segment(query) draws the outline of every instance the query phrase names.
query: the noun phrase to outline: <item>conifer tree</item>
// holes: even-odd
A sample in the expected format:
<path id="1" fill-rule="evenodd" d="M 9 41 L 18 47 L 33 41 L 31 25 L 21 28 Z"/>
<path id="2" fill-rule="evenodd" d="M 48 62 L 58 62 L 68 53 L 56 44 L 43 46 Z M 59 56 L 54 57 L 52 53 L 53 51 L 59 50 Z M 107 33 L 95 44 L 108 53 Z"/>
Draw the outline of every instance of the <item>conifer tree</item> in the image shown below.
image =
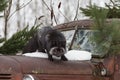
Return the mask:
<path id="1" fill-rule="evenodd" d="M 108 10 L 107 17 L 108 18 L 120 18 L 120 1 L 110 0 L 110 3 L 112 4 L 109 4 L 105 3 L 105 7 L 98 7 L 97 5 L 98 9 L 99 9 L 103 8 L 102 9 Z M 89 7 L 88 5 L 87 8 L 82 8 L 81 6 L 80 10 L 87 16 L 91 16 L 91 11 L 93 10 L 92 7 L 91 2 Z"/>
<path id="2" fill-rule="evenodd" d="M 0 0 L 0 12 L 3 12 L 7 6 L 7 1 L 5 0 Z M 1 44 L 4 40 L 5 42 L 5 38 L 1 38 L 0 41 Z M 4 17 L 2 16 L 0 15 L 0 17 Z"/>
<path id="3" fill-rule="evenodd" d="M 27 42 L 33 35 L 38 29 L 39 25 L 35 26 L 34 26 L 30 29 L 29 30 L 29 26 L 25 27 L 23 30 L 19 31 L 13 35 L 10 39 L 6 40 L 5 40 L 4 44 L 0 47 L 0 53 L 6 55 L 15 55 L 17 52 L 22 51 L 22 50 L 24 46 Z"/>
<path id="4" fill-rule="evenodd" d="M 34 25 L 30 30 L 29 27 L 30 26 L 25 27 L 24 29 L 15 33 L 12 37 L 7 40 L 5 38 L 1 38 L 0 41 L 0 43 L 4 43 L 3 44 L 0 48 L 0 53 L 6 55 L 15 55 L 18 51 L 22 51 L 22 49 L 27 42 L 32 36 L 36 31 L 40 25 L 36 25 L 38 26 Z M 3 12 L 7 6 L 7 4 L 9 0 L 0 0 L 0 12 Z M 0 17 L 2 17 L 1 15 Z"/>
<path id="5" fill-rule="evenodd" d="M 0 12 L 4 11 L 7 6 L 7 1 L 5 0 L 0 0 Z"/>
<path id="6" fill-rule="evenodd" d="M 97 54 L 98 52 L 101 56 L 102 57 L 111 55 L 115 55 L 120 53 L 120 24 L 119 22 L 120 20 L 116 19 L 111 19 L 111 21 L 109 22 L 107 22 L 107 18 L 109 11 L 108 9 L 105 9 L 101 7 L 101 8 L 95 5 L 92 5 L 88 8 L 90 8 L 89 14 L 88 13 L 85 15 L 89 15 L 91 18 L 94 22 L 94 24 L 92 28 L 96 31 L 94 35 L 93 33 L 93 37 L 91 37 L 91 40 L 96 43 L 96 44 L 94 51 L 95 49 Z"/>

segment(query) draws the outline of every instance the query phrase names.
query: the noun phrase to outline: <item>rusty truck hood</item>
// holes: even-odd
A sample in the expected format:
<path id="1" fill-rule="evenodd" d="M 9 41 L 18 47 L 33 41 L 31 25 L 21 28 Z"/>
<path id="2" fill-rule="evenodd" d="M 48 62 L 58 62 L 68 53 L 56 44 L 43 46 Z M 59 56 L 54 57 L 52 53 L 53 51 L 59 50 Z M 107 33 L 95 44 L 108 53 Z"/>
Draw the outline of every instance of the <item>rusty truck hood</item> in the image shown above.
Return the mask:
<path id="1" fill-rule="evenodd" d="M 8 56 L 0 56 L 0 73 L 6 73 L 4 74 L 9 73 L 7 74 L 17 72 L 19 72 L 17 73 L 21 72 L 21 68 L 20 65 L 15 59 Z"/>
<path id="2" fill-rule="evenodd" d="M 30 74 L 34 73 L 49 74 L 92 74 L 93 66 L 91 62 L 87 61 L 81 61 L 83 62 L 79 61 L 56 61 L 52 62 L 47 59 L 37 58 L 30 57 L 20 56 L 0 56 L 0 73 L 8 73 L 19 72 L 27 74 L 25 73 L 32 73 Z"/>

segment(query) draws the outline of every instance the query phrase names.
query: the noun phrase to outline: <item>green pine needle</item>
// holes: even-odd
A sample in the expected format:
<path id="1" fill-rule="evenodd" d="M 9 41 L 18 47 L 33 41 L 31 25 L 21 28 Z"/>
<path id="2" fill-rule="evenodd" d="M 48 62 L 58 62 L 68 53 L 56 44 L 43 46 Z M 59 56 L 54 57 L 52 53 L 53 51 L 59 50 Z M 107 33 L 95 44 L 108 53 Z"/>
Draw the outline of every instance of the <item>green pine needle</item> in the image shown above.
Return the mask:
<path id="1" fill-rule="evenodd" d="M 34 26 L 30 29 L 27 28 L 30 26 L 25 27 L 23 30 L 19 31 L 16 33 L 9 39 L 4 42 L 3 46 L 0 47 L 0 53 L 4 54 L 5 55 L 15 55 L 17 52 L 22 51 L 23 48 L 26 43 L 33 35 L 38 29 L 39 25 L 38 26 Z"/>

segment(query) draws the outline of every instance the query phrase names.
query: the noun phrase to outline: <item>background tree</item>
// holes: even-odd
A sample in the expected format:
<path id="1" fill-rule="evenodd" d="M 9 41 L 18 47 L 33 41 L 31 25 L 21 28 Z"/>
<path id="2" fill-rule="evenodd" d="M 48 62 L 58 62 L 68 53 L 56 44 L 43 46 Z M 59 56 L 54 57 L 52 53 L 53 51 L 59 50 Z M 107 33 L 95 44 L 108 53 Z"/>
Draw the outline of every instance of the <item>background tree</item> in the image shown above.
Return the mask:
<path id="1" fill-rule="evenodd" d="M 0 0 L 0 12 L 4 11 L 7 6 L 7 1 L 5 0 Z"/>
<path id="2" fill-rule="evenodd" d="M 0 0 L 0 12 L 3 12 L 7 6 L 7 1 L 5 0 Z M 0 41 L 1 44 L 5 39 L 6 38 L 1 38 Z M 0 15 L 0 17 L 3 17 L 3 15 Z"/>
<path id="3" fill-rule="evenodd" d="M 7 40 L 6 39 L 4 43 L 0 48 L 0 53 L 4 54 L 5 55 L 14 55 L 20 51 L 21 52 L 24 46 L 27 42 L 34 34 L 38 29 L 38 28 L 40 25 L 35 26 L 35 25 L 30 29 L 29 30 L 29 25 L 27 25 L 24 29 L 17 32 L 10 38 Z"/>
<path id="4" fill-rule="evenodd" d="M 116 14 L 112 15 L 113 14 L 112 12 L 111 14 L 109 9 L 104 9 L 106 8 L 99 7 L 95 5 L 91 5 L 90 7 L 89 5 L 89 9 L 82 9 L 83 13 L 88 16 L 90 16 L 90 17 L 94 22 L 94 24 L 92 28 L 95 29 L 96 33 L 92 35 L 94 36 L 90 39 L 96 43 L 95 49 L 94 49 L 96 53 L 102 54 L 101 55 L 101 57 L 112 55 L 115 55 L 120 53 L 120 33 L 119 29 L 120 31 L 120 26 L 119 19 L 112 19 L 107 22 L 107 19 L 110 18 L 119 18 L 119 13 L 118 16 L 114 15 Z M 111 15 L 113 16 L 112 17 L 108 17 L 108 15 Z M 117 12 L 116 10 L 115 12 Z"/>
<path id="5" fill-rule="evenodd" d="M 16 31 L 21 30 L 20 21 L 19 19 L 21 18 L 20 15 L 20 11 L 18 11 L 17 14 L 17 24 L 18 30 Z M 16 10 L 20 10 L 20 0 L 17 0 L 16 6 Z"/>
<path id="6" fill-rule="evenodd" d="M 105 10 L 108 10 L 107 17 L 108 18 L 120 18 L 120 5 L 119 1 L 116 1 L 110 0 L 110 4 L 105 3 L 105 7 L 98 7 L 97 5 L 97 7 L 100 11 L 101 8 Z M 87 8 L 80 8 L 85 15 L 87 16 L 91 16 L 92 15 L 91 12 L 93 10 L 93 6 L 92 8 L 91 2 L 89 7 L 88 5 Z"/>
<path id="7" fill-rule="evenodd" d="M 5 22 L 4 27 L 4 31 L 5 41 L 7 39 L 7 35 L 8 25 L 8 21 L 11 10 L 12 2 L 12 0 L 9 0 L 8 2 L 8 6 L 4 11 L 4 21 L 5 19 L 4 23 Z"/>

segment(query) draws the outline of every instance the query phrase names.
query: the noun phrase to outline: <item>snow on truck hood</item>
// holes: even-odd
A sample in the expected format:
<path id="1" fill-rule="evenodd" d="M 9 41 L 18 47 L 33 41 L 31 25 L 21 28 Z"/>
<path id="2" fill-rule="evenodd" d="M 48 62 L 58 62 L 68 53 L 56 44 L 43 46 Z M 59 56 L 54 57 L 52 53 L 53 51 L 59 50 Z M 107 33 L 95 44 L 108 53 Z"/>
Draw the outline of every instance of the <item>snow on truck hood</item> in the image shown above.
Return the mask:
<path id="1" fill-rule="evenodd" d="M 68 52 L 64 55 L 66 56 L 68 60 L 82 60 L 80 61 L 85 60 L 91 60 L 92 56 L 92 53 L 91 53 L 87 51 L 74 50 L 71 50 L 67 51 Z M 24 56 L 35 57 L 44 58 L 48 58 L 47 54 L 40 52 L 34 52 L 32 53 L 27 53 L 23 54 Z M 56 57 L 55 57 L 53 58 L 60 59 Z"/>

